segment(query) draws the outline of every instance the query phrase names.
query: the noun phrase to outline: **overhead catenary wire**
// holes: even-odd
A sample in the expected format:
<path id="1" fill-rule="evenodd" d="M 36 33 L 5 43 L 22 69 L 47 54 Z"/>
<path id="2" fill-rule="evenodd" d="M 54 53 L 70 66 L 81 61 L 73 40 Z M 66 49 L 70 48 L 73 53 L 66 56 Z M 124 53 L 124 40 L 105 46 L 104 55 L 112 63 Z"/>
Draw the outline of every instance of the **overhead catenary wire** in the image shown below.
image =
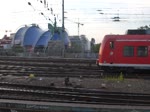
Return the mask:
<path id="1" fill-rule="evenodd" d="M 51 11 L 51 13 L 50 13 L 53 17 L 55 17 L 55 14 L 53 13 L 53 8 L 49 8 L 49 4 L 48 4 L 48 1 L 45 0 L 39 0 L 39 2 L 44 4 L 44 7 L 43 8 L 45 9 L 42 11 L 39 10 L 39 9 L 36 8 L 35 5 L 32 5 L 32 3 L 26 0 L 27 3 L 28 3 L 29 6 L 31 6 L 35 12 L 35 13 L 37 13 L 45 18 L 45 20 L 47 20 L 50 21 L 53 25 L 54 21 L 51 20 L 51 18 L 43 12 L 48 12 L 48 11 Z M 38 0 L 37 1 L 38 1 Z"/>

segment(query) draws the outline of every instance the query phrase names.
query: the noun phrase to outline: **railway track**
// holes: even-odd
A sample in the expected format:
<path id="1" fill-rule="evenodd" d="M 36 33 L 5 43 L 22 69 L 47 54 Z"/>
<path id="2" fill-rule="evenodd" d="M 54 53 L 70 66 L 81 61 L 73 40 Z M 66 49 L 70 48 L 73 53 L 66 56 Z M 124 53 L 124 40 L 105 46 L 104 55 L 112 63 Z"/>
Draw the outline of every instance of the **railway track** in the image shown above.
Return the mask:
<path id="1" fill-rule="evenodd" d="M 95 63 L 96 61 L 93 59 L 67 59 L 49 58 L 33 58 L 15 57 L 0 57 L 0 74 L 4 75 L 25 76 L 30 76 L 28 75 L 33 74 L 38 77 L 67 77 L 65 76 L 72 77 L 78 77 L 82 76 L 83 77 L 96 78 L 113 76 L 116 77 L 120 75 L 120 72 L 116 73 L 106 73 L 98 68 Z M 150 79 L 150 75 L 148 74 L 141 73 L 139 74 L 131 73 L 133 74 L 123 74 L 123 77 L 126 78 L 139 78 Z"/>
<path id="2" fill-rule="evenodd" d="M 70 86 L 60 87 L 49 85 L 49 87 L 42 85 L 44 86 L 37 86 L 29 85 L 21 83 L 13 83 L 13 81 L 8 82 L 0 82 L 0 98 L 3 99 L 17 100 L 32 101 L 56 102 L 67 103 L 88 104 L 96 104 L 117 105 L 125 105 L 146 106 L 150 106 L 150 94 L 135 93 L 115 92 L 108 92 L 99 90 L 80 88 L 75 88 L 75 86 Z M 0 74 L 4 75 L 19 76 L 29 76 L 30 74 L 34 74 L 36 78 L 37 77 L 65 77 L 66 79 L 66 76 L 71 77 L 79 77 L 98 78 L 102 77 L 106 75 L 116 75 L 112 73 L 105 73 L 96 66 L 95 61 L 96 60 L 76 59 L 63 59 L 41 58 L 32 58 L 10 57 L 0 57 Z M 136 77 L 131 77 L 134 78 Z"/>
<path id="3" fill-rule="evenodd" d="M 8 59 L 5 57 L 0 57 L 0 70 L 1 74 L 6 75 L 25 76 L 29 76 L 29 74 L 34 74 L 35 76 L 52 77 L 67 77 L 65 76 L 73 77 L 77 77 L 81 76 L 86 77 L 99 77 L 101 70 L 98 69 L 95 63 L 95 60 L 75 59 L 55 59 L 49 58 L 51 59 L 45 58 L 21 58 L 11 57 L 13 58 L 8 57 Z"/>
<path id="4" fill-rule="evenodd" d="M 150 106 L 150 94 L 129 93 L 115 92 L 109 92 L 97 90 L 87 89 L 80 89 L 64 87 L 46 87 L 38 86 L 24 85 L 1 82 L 0 85 L 0 98 L 7 99 L 11 99 L 35 101 L 43 101 L 50 102 L 48 101 L 55 102 L 76 103 L 87 104 L 99 104 L 120 105 L 124 105 L 145 106 Z"/>

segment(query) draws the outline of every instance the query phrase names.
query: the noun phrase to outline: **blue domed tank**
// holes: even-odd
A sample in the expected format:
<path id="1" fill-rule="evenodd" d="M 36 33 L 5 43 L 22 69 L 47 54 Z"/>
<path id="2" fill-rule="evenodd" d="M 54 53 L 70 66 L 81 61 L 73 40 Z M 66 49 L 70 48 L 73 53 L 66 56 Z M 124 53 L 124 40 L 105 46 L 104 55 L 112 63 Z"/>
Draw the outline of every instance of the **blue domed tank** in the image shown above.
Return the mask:
<path id="1" fill-rule="evenodd" d="M 70 39 L 67 32 L 65 31 L 64 33 L 63 31 L 64 41 L 65 46 L 69 46 L 71 42 L 70 43 Z"/>
<path id="2" fill-rule="evenodd" d="M 44 32 L 40 37 L 35 46 L 36 47 L 40 46 L 47 47 L 48 45 L 48 43 L 52 37 L 52 34 L 49 29 L 48 31 Z"/>
<path id="3" fill-rule="evenodd" d="M 59 32 L 55 32 L 51 39 L 52 40 L 61 40 L 61 34 Z"/>
<path id="4" fill-rule="evenodd" d="M 70 40 L 68 36 L 68 33 L 65 31 L 61 33 L 61 30 L 59 30 L 55 32 L 51 39 L 52 40 L 62 40 L 63 41 L 65 46 L 68 46 L 70 44 Z"/>
<path id="5" fill-rule="evenodd" d="M 35 25 L 32 25 L 34 26 L 29 27 L 26 32 L 24 36 L 23 45 L 24 46 L 30 46 L 34 47 L 42 34 L 43 34 L 44 31 L 42 29 Z"/>
<path id="6" fill-rule="evenodd" d="M 22 46 L 23 44 L 23 42 L 24 36 L 28 28 L 27 26 L 23 26 L 25 27 L 21 27 L 16 33 L 13 40 L 13 45 L 18 44 Z"/>

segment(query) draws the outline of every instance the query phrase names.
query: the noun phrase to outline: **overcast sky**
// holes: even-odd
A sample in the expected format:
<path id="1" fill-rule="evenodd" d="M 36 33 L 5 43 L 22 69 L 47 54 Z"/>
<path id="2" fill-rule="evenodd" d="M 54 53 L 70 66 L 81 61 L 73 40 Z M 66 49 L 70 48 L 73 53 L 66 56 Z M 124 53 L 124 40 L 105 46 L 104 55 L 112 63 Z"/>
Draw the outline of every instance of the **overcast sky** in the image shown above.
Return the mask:
<path id="1" fill-rule="evenodd" d="M 127 29 L 134 29 L 144 25 L 149 25 L 150 23 L 150 1 L 148 0 L 64 0 L 65 4 L 65 18 L 66 16 L 65 23 L 65 27 L 70 35 L 78 35 L 78 29 L 80 34 L 82 34 L 86 35 L 88 39 L 95 38 L 97 43 L 101 42 L 104 35 L 109 34 L 123 34 L 125 33 Z M 0 14 L 1 12 L 0 19 L 0 39 L 4 35 L 6 30 L 10 32 L 16 32 L 18 28 L 20 28 L 22 25 L 36 23 L 44 29 L 48 28 L 46 27 L 48 22 L 52 23 L 54 19 L 54 14 L 57 19 L 57 22 L 58 26 L 62 26 L 62 0 L 47 0 L 45 1 L 49 4 L 45 6 L 43 1 L 41 4 L 40 0 L 4 0 L 0 2 Z M 120 21 L 118 22 L 114 22 L 112 18 L 114 17 L 120 17 Z M 80 25 L 79 30 L 78 27 L 78 22 L 85 25 Z M 49 10 L 46 9 L 48 8 L 53 9 L 53 11 Z M 40 15 L 41 12 L 43 12 L 44 16 Z M 27 5 L 29 1 L 30 1 L 31 5 Z M 49 21 L 48 19 L 49 17 L 52 21 Z"/>

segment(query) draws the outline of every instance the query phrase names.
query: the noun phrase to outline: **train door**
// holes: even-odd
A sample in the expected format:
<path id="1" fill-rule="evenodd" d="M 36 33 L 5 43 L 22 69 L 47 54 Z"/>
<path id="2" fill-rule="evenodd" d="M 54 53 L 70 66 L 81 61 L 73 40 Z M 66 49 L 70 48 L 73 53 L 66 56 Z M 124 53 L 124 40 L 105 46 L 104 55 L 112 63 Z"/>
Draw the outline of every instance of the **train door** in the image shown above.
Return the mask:
<path id="1" fill-rule="evenodd" d="M 109 56 L 109 60 L 110 64 L 113 64 L 114 63 L 115 55 L 115 51 L 114 53 L 115 49 L 114 51 L 115 47 L 115 41 L 113 40 L 112 39 L 109 43 L 109 50 L 110 48 Z"/>
<path id="2" fill-rule="evenodd" d="M 148 57 L 150 57 L 150 46 L 148 46 Z"/>

